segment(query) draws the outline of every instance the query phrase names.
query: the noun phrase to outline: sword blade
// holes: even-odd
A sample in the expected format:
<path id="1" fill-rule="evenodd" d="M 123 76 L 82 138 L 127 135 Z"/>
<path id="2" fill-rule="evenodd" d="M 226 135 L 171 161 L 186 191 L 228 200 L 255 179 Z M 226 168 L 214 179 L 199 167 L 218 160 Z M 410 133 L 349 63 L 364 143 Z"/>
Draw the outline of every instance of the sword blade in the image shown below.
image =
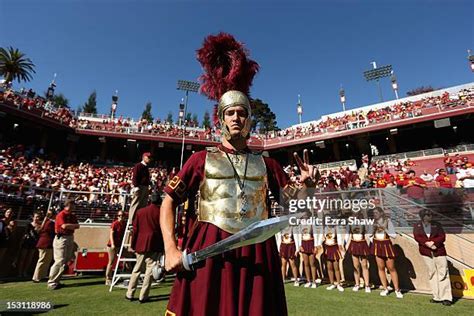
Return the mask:
<path id="1" fill-rule="evenodd" d="M 239 232 L 212 245 L 205 248 L 189 254 L 187 254 L 187 251 L 183 252 L 183 265 L 186 270 L 191 270 L 192 266 L 196 263 L 231 250 L 248 245 L 264 242 L 289 225 L 290 218 L 300 218 L 304 213 L 297 213 L 295 214 L 272 218 L 254 223 Z"/>

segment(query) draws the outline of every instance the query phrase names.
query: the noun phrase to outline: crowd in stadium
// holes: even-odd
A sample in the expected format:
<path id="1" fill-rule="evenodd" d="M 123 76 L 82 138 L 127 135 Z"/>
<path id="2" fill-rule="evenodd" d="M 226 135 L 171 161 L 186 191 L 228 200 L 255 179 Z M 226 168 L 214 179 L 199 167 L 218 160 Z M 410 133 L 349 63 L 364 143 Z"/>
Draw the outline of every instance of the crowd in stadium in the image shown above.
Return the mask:
<path id="1" fill-rule="evenodd" d="M 55 106 L 54 102 L 46 99 L 38 95 L 31 89 L 27 90 L 23 89 L 18 92 L 11 89 L 6 89 L 0 88 L 0 102 L 17 108 L 26 111 L 33 113 L 38 116 L 52 119 L 66 125 L 69 125 L 73 118 L 73 114 L 68 108 Z"/>
<path id="2" fill-rule="evenodd" d="M 391 121 L 422 116 L 424 109 L 437 108 L 441 111 L 458 107 L 466 104 L 474 99 L 474 88 L 461 90 L 455 95 L 451 95 L 446 92 L 442 96 L 432 97 L 428 97 L 415 102 L 408 101 L 377 109 L 353 111 L 337 117 L 327 117 L 319 121 L 302 126 L 292 127 L 277 132 L 269 133 L 266 138 L 283 137 L 289 139 L 302 137 L 332 131 L 339 131 L 353 129 L 381 123 Z"/>
<path id="3" fill-rule="evenodd" d="M 131 168 L 122 166 L 104 167 L 100 167 L 87 163 L 74 164 L 66 166 L 62 163 L 57 164 L 49 160 L 45 159 L 41 149 L 34 153 L 29 149 L 22 145 L 17 145 L 0 150 L 0 183 L 4 184 L 2 192 L 7 193 L 21 193 L 29 190 L 32 195 L 41 195 L 43 191 L 54 190 L 62 190 L 83 191 L 97 193 L 127 194 L 130 193 L 131 174 Z M 160 188 L 164 186 L 168 178 L 175 173 L 175 168 L 169 169 L 160 166 L 151 170 L 152 181 Z M 91 196 L 91 201 L 95 198 Z"/>
<path id="4" fill-rule="evenodd" d="M 21 145 L 17 145 L 0 149 L 0 204 L 15 206 L 22 205 L 24 211 L 21 215 L 22 220 L 28 217 L 39 208 L 45 210 L 49 204 L 52 192 L 71 191 L 81 191 L 75 197 L 77 204 L 78 217 L 82 221 L 88 219 L 95 221 L 110 221 L 118 211 L 130 202 L 129 196 L 131 191 L 132 177 L 132 167 L 116 166 L 95 166 L 89 163 L 71 164 L 56 163 L 47 159 L 42 149 L 37 150 Z M 159 161 L 156 168 L 151 168 L 151 181 L 160 190 L 176 172 L 175 168 L 164 168 Z M 56 206 L 61 204 L 60 197 L 57 193 L 52 198 L 52 204 Z"/>
<path id="5" fill-rule="evenodd" d="M 410 159 L 404 159 L 386 160 L 382 159 L 376 160 L 368 164 L 368 155 L 362 156 L 363 168 L 359 168 L 356 172 L 349 167 L 341 167 L 338 169 L 328 169 L 320 171 L 321 176 L 317 186 L 322 190 L 345 190 L 349 189 L 355 185 L 362 188 L 372 188 L 403 187 L 408 172 L 417 166 L 416 162 Z M 418 175 L 429 187 L 471 188 L 472 187 L 469 181 L 464 181 L 465 178 L 474 174 L 473 166 L 468 157 L 457 153 L 451 156 L 445 153 L 444 164 L 433 170 L 426 170 Z M 293 181 L 298 182 L 298 176 L 295 172 L 297 169 L 295 165 L 288 165 L 284 169 Z M 451 175 L 455 176 L 446 180 L 439 178 L 440 172 L 444 172 L 444 176 Z"/>
<path id="6" fill-rule="evenodd" d="M 0 150 L 0 194 L 19 198 L 32 199 L 48 198 L 51 191 L 59 191 L 63 190 L 72 191 L 90 192 L 90 194 L 81 196 L 82 201 L 91 203 L 95 202 L 119 204 L 123 201 L 123 196 L 130 193 L 132 179 L 131 174 L 131 167 L 117 166 L 95 166 L 89 163 L 72 164 L 67 165 L 46 159 L 42 149 L 36 150 L 21 145 L 17 145 Z M 383 188 L 389 186 L 400 186 L 405 179 L 406 173 L 416 165 L 414 161 L 397 159 L 392 161 L 384 160 L 378 160 L 357 171 L 346 167 L 322 170 L 318 186 L 322 190 L 332 189 L 347 190 L 358 180 L 361 187 L 366 188 Z M 452 187 L 463 187 L 463 180 L 458 180 L 473 168 L 467 157 L 457 154 L 450 156 L 446 154 L 444 168 L 448 174 L 456 174 L 458 179 L 454 178 Z M 151 181 L 161 190 L 176 173 L 176 168 L 165 168 L 158 162 L 158 167 L 151 168 Z M 439 170 L 426 170 L 424 174 L 419 175 L 431 186 L 435 186 Z M 297 169 L 295 165 L 288 165 L 284 169 L 293 181 L 298 182 Z M 368 156 L 364 157 L 362 162 L 367 163 Z"/>
<path id="7" fill-rule="evenodd" d="M 74 128 L 93 130 L 118 132 L 119 133 L 140 133 L 170 137 L 182 137 L 183 133 L 183 128 L 178 125 L 167 121 L 163 122 L 158 118 L 153 122 L 149 122 L 146 120 L 141 120 L 137 122 L 129 118 L 125 119 L 120 117 L 116 120 L 104 120 L 101 122 L 97 122 L 85 119 L 73 120 L 70 126 Z M 218 133 L 216 133 L 214 129 L 208 128 L 203 129 L 199 128 L 197 122 L 193 122 L 190 124 L 186 124 L 187 127 L 185 132 L 187 138 L 195 138 L 203 140 L 218 140 Z"/>
<path id="8" fill-rule="evenodd" d="M 318 121 L 301 126 L 291 127 L 278 131 L 271 131 L 263 135 L 255 134 L 251 136 L 260 139 L 272 139 L 277 138 L 294 139 L 328 132 L 348 130 L 391 121 L 417 117 L 424 115 L 423 110 L 433 108 L 443 111 L 465 105 L 474 99 L 474 88 L 459 90 L 456 95 L 451 95 L 447 92 L 440 96 L 434 97 L 427 97 L 415 102 L 409 101 L 401 102 L 394 105 L 376 109 L 352 111 L 336 117 L 325 117 Z M 22 89 L 19 93 L 10 89 L 4 90 L 0 89 L 0 102 L 33 112 L 43 117 L 48 117 L 70 126 L 72 128 L 106 131 L 111 131 L 121 133 L 141 133 L 171 137 L 182 137 L 182 129 L 180 125 L 159 119 L 152 122 L 143 119 L 137 120 L 120 117 L 116 119 L 107 118 L 99 121 L 76 117 L 68 108 L 56 107 L 51 101 L 36 95 L 35 91 Z M 205 140 L 219 141 L 220 136 L 216 128 L 200 128 L 198 122 L 191 120 L 186 122 L 186 137 L 195 138 Z"/>

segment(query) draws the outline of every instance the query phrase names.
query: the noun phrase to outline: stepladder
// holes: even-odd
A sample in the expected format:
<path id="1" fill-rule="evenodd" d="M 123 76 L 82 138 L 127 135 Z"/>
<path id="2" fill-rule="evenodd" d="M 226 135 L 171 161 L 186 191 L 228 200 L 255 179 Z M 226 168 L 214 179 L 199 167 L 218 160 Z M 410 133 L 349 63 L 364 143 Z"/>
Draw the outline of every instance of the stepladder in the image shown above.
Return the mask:
<path id="1" fill-rule="evenodd" d="M 133 226 L 130 217 L 127 222 L 120 249 L 114 264 L 114 271 L 112 281 L 110 285 L 109 292 L 111 292 L 114 287 L 123 288 L 127 288 L 129 280 L 131 276 L 131 271 L 137 260 L 135 254 L 129 250 L 131 246 L 131 241 Z M 152 272 L 153 278 L 157 284 L 163 281 L 165 277 L 164 262 L 164 255 L 160 254 L 159 259 L 155 264 Z M 141 274 L 141 278 L 145 275 Z"/>
<path id="2" fill-rule="evenodd" d="M 124 234 L 119 251 L 116 259 L 114 263 L 114 271 L 112 280 L 109 291 L 111 292 L 114 287 L 123 287 L 127 286 L 122 282 L 129 279 L 131 275 L 131 269 L 129 265 L 136 263 L 136 258 L 134 254 L 130 254 L 128 250 L 131 245 L 131 233 L 133 228 L 132 223 L 132 219 L 128 218 Z"/>

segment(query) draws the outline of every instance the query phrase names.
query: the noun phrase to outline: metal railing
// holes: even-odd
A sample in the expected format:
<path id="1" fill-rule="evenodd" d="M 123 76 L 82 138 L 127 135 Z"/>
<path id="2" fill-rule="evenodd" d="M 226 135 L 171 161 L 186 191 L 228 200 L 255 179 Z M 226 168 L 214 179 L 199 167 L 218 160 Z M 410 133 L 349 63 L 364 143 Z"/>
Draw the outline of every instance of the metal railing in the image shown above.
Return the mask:
<path id="1" fill-rule="evenodd" d="M 62 210 L 67 199 L 72 199 L 76 202 L 75 213 L 80 222 L 93 223 L 109 223 L 114 220 L 118 211 L 128 211 L 132 197 L 129 193 L 107 192 L 74 191 L 70 190 L 54 190 L 50 189 L 4 183 L 0 183 L 0 205 L 5 209 L 13 209 L 15 220 L 29 220 L 35 211 L 44 211 L 51 210 L 56 213 Z"/>
<path id="2" fill-rule="evenodd" d="M 391 161 L 401 159 L 415 158 L 424 157 L 428 157 L 438 155 L 443 155 L 445 152 L 450 153 L 458 153 L 463 152 L 474 151 L 474 144 L 467 144 L 465 145 L 460 145 L 453 148 L 446 149 L 440 148 L 436 148 L 424 150 L 405 152 L 406 153 L 401 153 L 386 155 L 373 156 L 371 161 L 375 162 L 381 160 L 386 160 Z"/>

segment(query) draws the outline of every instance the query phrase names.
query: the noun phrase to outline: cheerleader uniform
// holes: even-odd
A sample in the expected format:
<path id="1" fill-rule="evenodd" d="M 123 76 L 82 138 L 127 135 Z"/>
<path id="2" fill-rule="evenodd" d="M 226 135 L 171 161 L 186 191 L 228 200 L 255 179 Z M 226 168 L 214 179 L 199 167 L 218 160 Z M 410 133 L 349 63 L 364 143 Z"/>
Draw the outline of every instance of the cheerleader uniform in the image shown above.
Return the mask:
<path id="1" fill-rule="evenodd" d="M 299 238 L 295 238 L 296 234 L 297 236 L 298 228 L 295 226 L 289 226 L 281 231 L 280 257 L 287 260 L 296 258 L 295 254 L 299 246 Z"/>
<path id="2" fill-rule="evenodd" d="M 348 227 L 348 231 L 351 235 L 350 245 L 348 250 L 352 255 L 357 256 L 367 256 L 371 253 L 366 236 L 366 231 L 365 226 L 361 225 L 357 226 L 352 226 Z"/>
<path id="3" fill-rule="evenodd" d="M 324 250 L 324 254 L 326 255 L 326 259 L 332 261 L 338 261 L 343 257 L 339 250 L 339 245 L 343 246 L 344 242 L 342 236 L 338 231 L 340 230 L 335 226 L 325 226 L 323 236 L 324 240 L 323 244 Z"/>
<path id="4" fill-rule="evenodd" d="M 317 230 L 315 225 L 300 225 L 300 233 L 299 235 L 301 238 L 300 244 L 303 249 L 302 253 L 309 255 L 312 255 L 314 252 L 314 248 L 320 245 L 320 241 L 318 237 Z"/>
<path id="5" fill-rule="evenodd" d="M 374 230 L 372 247 L 371 252 L 374 255 L 383 258 L 395 258 L 396 254 L 395 249 L 390 239 L 396 237 L 396 233 L 393 224 L 390 219 L 384 219 L 377 221 L 374 225 Z"/>

